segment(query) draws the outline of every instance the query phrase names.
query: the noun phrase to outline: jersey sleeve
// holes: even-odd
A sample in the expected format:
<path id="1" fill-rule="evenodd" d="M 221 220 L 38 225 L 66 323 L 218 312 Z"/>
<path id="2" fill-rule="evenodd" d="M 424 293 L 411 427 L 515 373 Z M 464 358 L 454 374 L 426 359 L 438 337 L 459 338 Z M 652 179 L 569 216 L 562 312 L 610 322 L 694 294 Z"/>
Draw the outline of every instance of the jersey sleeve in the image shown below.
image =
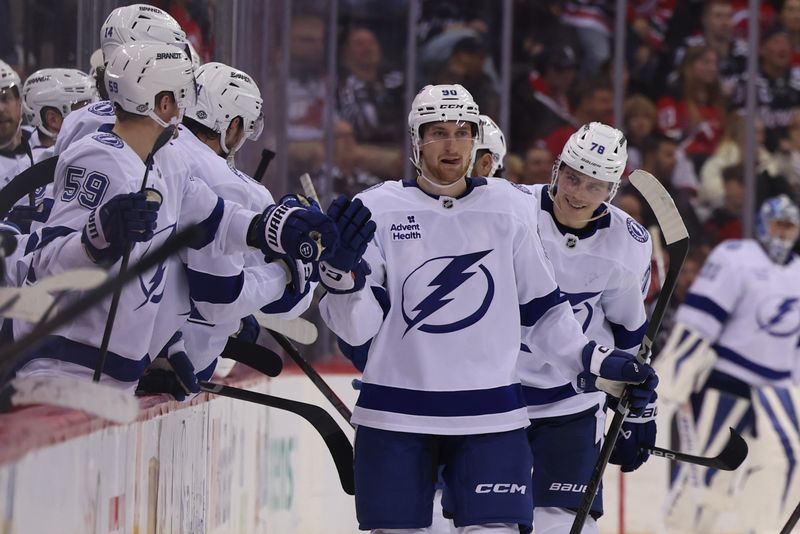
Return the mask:
<path id="1" fill-rule="evenodd" d="M 732 260 L 730 253 L 741 244 L 737 241 L 720 243 L 711 253 L 690 289 L 683 303 L 678 310 L 676 320 L 690 327 L 702 335 L 708 343 L 714 343 L 720 334 L 730 314 L 738 304 L 743 288 L 744 277 L 741 267 Z"/>
<path id="2" fill-rule="evenodd" d="M 619 265 L 614 277 L 614 285 L 604 290 L 601 296 L 601 304 L 604 314 L 613 334 L 615 348 L 635 353 L 642 341 L 648 324 L 644 303 L 644 299 L 648 290 L 651 276 L 652 238 L 631 251 L 631 261 L 625 265 Z"/>
<path id="3" fill-rule="evenodd" d="M 538 222 L 533 209 L 529 220 L 522 224 L 515 245 L 514 265 L 519 299 L 522 336 L 522 343 L 529 347 L 534 346 L 552 364 L 562 369 L 566 376 L 576 377 L 582 370 L 581 351 L 588 341 L 574 315 L 568 301 L 564 298 L 555 280 L 554 269 L 546 255 L 544 247 L 538 232 Z"/>

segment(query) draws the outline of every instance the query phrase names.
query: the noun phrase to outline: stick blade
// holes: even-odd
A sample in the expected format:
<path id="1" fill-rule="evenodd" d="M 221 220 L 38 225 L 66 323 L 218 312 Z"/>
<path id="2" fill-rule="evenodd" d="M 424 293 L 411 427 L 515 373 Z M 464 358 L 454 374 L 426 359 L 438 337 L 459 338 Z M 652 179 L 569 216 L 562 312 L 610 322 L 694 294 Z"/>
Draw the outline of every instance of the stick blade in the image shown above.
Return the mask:
<path id="1" fill-rule="evenodd" d="M 317 327 L 309 321 L 299 317 L 292 320 L 281 319 L 272 315 L 261 312 L 255 312 L 254 315 L 259 325 L 266 329 L 279 333 L 296 342 L 305 345 L 310 345 L 317 341 L 318 334 Z"/>
<path id="2" fill-rule="evenodd" d="M 651 208 L 658 222 L 667 245 L 689 237 L 688 232 L 681 218 L 673 200 L 662 184 L 651 174 L 638 168 L 629 175 L 630 182 L 643 196 Z"/>
<path id="3" fill-rule="evenodd" d="M 230 337 L 227 342 L 221 356 L 239 362 L 252 368 L 270 377 L 277 377 L 281 372 L 283 368 L 283 361 L 279 355 L 273 351 L 265 347 L 252 343 L 246 343 L 236 338 Z"/>
<path id="4" fill-rule="evenodd" d="M 15 406 L 23 406 L 37 404 L 52 405 L 82 411 L 121 424 L 126 424 L 135 421 L 139 414 L 139 404 L 137 399 L 131 394 L 111 386 L 73 377 L 53 376 L 29 376 L 14 378 L 10 383 L 13 392 L 11 396 L 11 404 Z"/>
<path id="5" fill-rule="evenodd" d="M 719 469 L 723 470 L 732 471 L 736 469 L 743 463 L 747 456 L 749 451 L 748 445 L 741 435 L 732 428 L 729 427 L 730 435 L 729 441 L 721 452 L 716 458 L 719 465 Z"/>

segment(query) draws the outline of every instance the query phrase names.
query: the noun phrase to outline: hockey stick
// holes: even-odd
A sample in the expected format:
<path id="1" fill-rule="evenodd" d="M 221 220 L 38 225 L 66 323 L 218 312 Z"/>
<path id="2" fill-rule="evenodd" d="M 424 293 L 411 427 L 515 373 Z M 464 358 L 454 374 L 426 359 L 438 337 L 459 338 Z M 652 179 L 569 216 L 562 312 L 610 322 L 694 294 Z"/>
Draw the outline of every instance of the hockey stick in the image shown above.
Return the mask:
<path id="1" fill-rule="evenodd" d="M 17 202 L 23 198 L 32 194 L 37 188 L 45 186 L 54 181 L 54 174 L 59 156 L 53 156 L 37 163 L 21 172 L 6 185 L 0 192 L 0 214 L 5 216 Z"/>
<path id="2" fill-rule="evenodd" d="M 253 177 L 254 181 L 261 182 L 270 163 L 277 153 L 266 148 L 261 150 L 261 158 L 258 165 Z"/>
<path id="3" fill-rule="evenodd" d="M 779 534 L 791 534 L 794 528 L 800 519 L 800 501 L 793 511 L 786 523 L 781 530 Z"/>
<path id="4" fill-rule="evenodd" d="M 93 376 L 93 382 L 99 382 L 106 361 L 111 334 L 115 320 L 118 306 L 121 296 L 122 286 L 113 295 L 100 347 L 100 352 Z M 146 190 L 148 173 L 153 163 L 155 153 L 163 147 L 173 136 L 176 126 L 172 123 L 160 133 L 156 139 L 150 152 L 147 156 L 144 162 L 145 170 L 140 189 L 140 193 Z M 131 251 L 132 245 L 129 244 L 122 256 L 120 267 L 120 271 L 127 269 Z"/>
<path id="5" fill-rule="evenodd" d="M 663 234 L 669 259 L 668 271 L 641 345 L 637 354 L 637 359 L 642 362 L 649 358 L 650 351 L 675 286 L 689 247 L 689 239 L 688 232 L 672 199 L 661 183 L 651 174 L 641 170 L 634 170 L 629 177 L 630 181 L 642 195 L 654 213 Z M 629 392 L 627 387 L 618 404 L 611 424 L 587 485 L 579 508 L 569 534 L 580 534 L 602 480 L 603 474 L 611 456 L 625 418 L 629 412 L 628 400 Z"/>
<path id="6" fill-rule="evenodd" d="M 5 372 L 13 368 L 18 357 L 25 352 L 36 346 L 55 330 L 68 323 L 122 287 L 142 274 L 158 265 L 190 243 L 200 238 L 202 232 L 197 226 L 190 226 L 169 238 L 158 248 L 144 257 L 136 264 L 130 268 L 122 271 L 115 277 L 107 280 L 102 284 L 90 290 L 83 296 L 68 306 L 57 315 L 41 324 L 37 324 L 30 332 L 21 339 L 13 344 L 0 347 L 0 376 L 5 376 Z"/>
<path id="7" fill-rule="evenodd" d="M 110 386 L 87 381 L 79 378 L 60 376 L 30 376 L 14 378 L 0 389 L 0 412 L 9 410 L 14 407 L 38 404 L 51 405 L 82 411 L 121 424 L 130 423 L 138 418 L 139 404 L 136 398 L 123 390 Z"/>
<path id="8" fill-rule="evenodd" d="M 18 319 L 28 322 L 37 322 L 47 315 L 54 306 L 55 301 L 51 293 L 56 291 L 71 290 L 86 290 L 97 286 L 107 278 L 107 272 L 98 268 L 81 268 L 67 271 L 58 275 L 43 279 L 30 286 L 0 288 L 0 316 L 10 318 Z"/>
<path id="9" fill-rule="evenodd" d="M 310 423 L 322 437 L 331 455 L 337 470 L 343 490 L 349 495 L 354 495 L 353 447 L 341 428 L 327 411 L 319 406 L 228 386 L 207 382 L 201 382 L 201 387 L 204 391 L 215 394 L 292 412 L 300 416 Z"/>
<path id="10" fill-rule="evenodd" d="M 248 366 L 270 377 L 275 377 L 279 375 L 283 367 L 283 361 L 280 356 L 271 350 L 255 343 L 248 343 L 234 337 L 229 337 L 225 347 L 222 352 L 221 356 L 238 362 Z"/>
<path id="11" fill-rule="evenodd" d="M 259 324 L 262 327 L 282 334 L 291 340 L 304 345 L 311 345 L 317 340 L 318 334 L 317 327 L 309 321 L 300 317 L 290 320 L 281 319 L 270 314 L 266 314 L 262 312 L 254 312 L 254 316 Z"/>
<path id="12" fill-rule="evenodd" d="M 304 359 L 292 342 L 283 335 L 268 329 L 271 336 L 276 340 L 292 359 L 310 379 L 323 395 L 333 406 L 336 411 L 352 426 L 350 420 L 352 416 L 352 412 L 312 366 Z"/>
<path id="13" fill-rule="evenodd" d="M 725 471 L 732 471 L 738 468 L 746 458 L 748 453 L 748 446 L 744 439 L 733 428 L 729 428 L 730 436 L 728 441 L 720 453 L 714 457 L 704 457 L 691 455 L 657 447 L 640 449 L 651 454 L 651 455 L 677 461 L 689 463 Z"/>

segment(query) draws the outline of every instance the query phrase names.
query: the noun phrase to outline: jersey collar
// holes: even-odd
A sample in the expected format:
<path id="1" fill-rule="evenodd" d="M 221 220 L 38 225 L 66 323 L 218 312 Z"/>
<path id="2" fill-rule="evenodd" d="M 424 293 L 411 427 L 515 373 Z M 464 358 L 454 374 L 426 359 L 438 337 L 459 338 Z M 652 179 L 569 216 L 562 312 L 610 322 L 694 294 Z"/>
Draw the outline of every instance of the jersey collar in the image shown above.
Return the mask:
<path id="1" fill-rule="evenodd" d="M 0 156 L 11 158 L 22 155 L 29 155 L 31 151 L 29 140 L 33 132 L 23 129 L 21 131 L 21 142 L 15 148 L 8 150 L 0 150 Z"/>
<path id="2" fill-rule="evenodd" d="M 577 229 L 571 228 L 560 223 L 555 216 L 553 203 L 549 193 L 549 185 L 545 185 L 542 190 L 541 201 L 541 208 L 550 214 L 553 221 L 559 231 L 563 235 L 570 234 L 575 236 L 579 239 L 585 239 L 591 237 L 599 230 L 610 226 L 611 219 L 611 215 L 604 203 L 593 212 L 592 217 L 600 217 L 591 222 L 585 227 L 581 229 Z M 603 214 L 604 210 L 607 213 Z"/>
<path id="3" fill-rule="evenodd" d="M 486 178 L 480 177 L 466 177 L 467 184 L 467 188 L 459 197 L 452 197 L 457 199 L 464 198 L 476 188 L 478 187 L 487 185 L 487 181 Z M 419 189 L 421 192 L 430 197 L 438 200 L 441 196 L 430 194 L 419 187 L 416 178 L 402 180 L 403 187 L 413 187 Z"/>

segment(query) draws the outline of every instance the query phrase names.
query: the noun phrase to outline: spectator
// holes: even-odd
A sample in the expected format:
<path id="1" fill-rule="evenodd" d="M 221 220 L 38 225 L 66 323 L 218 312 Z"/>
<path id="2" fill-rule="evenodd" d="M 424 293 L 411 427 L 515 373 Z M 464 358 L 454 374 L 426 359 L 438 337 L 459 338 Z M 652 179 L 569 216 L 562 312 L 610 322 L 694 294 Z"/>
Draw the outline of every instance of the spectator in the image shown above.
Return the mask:
<path id="1" fill-rule="evenodd" d="M 527 150 L 524 156 L 522 172 L 519 183 L 527 185 L 544 184 L 550 184 L 552 176 L 553 157 L 547 148 L 534 145 Z"/>
<path id="2" fill-rule="evenodd" d="M 612 122 L 613 104 L 613 90 L 610 84 L 599 80 L 590 80 L 577 89 L 570 100 L 570 104 L 573 108 L 573 119 L 571 123 L 560 127 L 551 132 L 544 140 L 544 144 L 552 154 L 560 154 L 563 147 L 570 135 L 576 131 L 579 126 L 596 121 L 608 124 Z"/>
<path id="3" fill-rule="evenodd" d="M 793 117 L 788 129 L 788 136 L 785 148 L 785 154 L 783 158 L 782 168 L 784 169 L 784 175 L 788 181 L 794 193 L 791 197 L 796 199 L 800 198 L 800 110 L 796 110 L 793 114 Z"/>
<path id="4" fill-rule="evenodd" d="M 644 0 L 630 2 L 626 18 L 630 29 L 626 55 L 632 85 L 643 92 L 651 93 L 658 66 L 658 56 L 667 52 L 668 48 L 665 37 L 669 23 L 675 12 L 676 0 Z"/>
<path id="5" fill-rule="evenodd" d="M 505 178 L 511 182 L 519 184 L 522 183 L 523 167 L 523 161 L 517 154 L 509 153 L 506 156 L 504 163 L 504 167 L 502 174 Z"/>
<path id="6" fill-rule="evenodd" d="M 684 42 L 676 51 L 672 63 L 672 68 L 677 68 L 682 64 L 688 48 L 702 46 L 708 46 L 716 52 L 719 64 L 719 71 L 723 92 L 727 95 L 731 93 L 739 76 L 745 72 L 748 52 L 746 42 L 734 37 L 734 9 L 729 0 L 707 0 L 704 4 L 701 18 L 702 26 L 702 33 L 690 36 Z"/>
<path id="7" fill-rule="evenodd" d="M 202 62 L 210 62 L 214 55 L 213 33 L 208 15 L 209 6 L 206 1 L 188 0 L 168 0 L 163 3 L 164 9 L 174 17 L 186 34 L 187 39 L 195 49 Z"/>
<path id="8" fill-rule="evenodd" d="M 515 38 L 513 49 L 515 63 L 528 65 L 537 62 L 548 49 L 555 49 L 568 47 L 575 52 L 581 49 L 577 34 L 576 28 L 565 24 L 561 19 L 563 8 L 564 0 L 539 0 L 532 2 L 525 0 L 516 0 L 514 7 L 514 27 L 513 34 Z"/>
<path id="9" fill-rule="evenodd" d="M 573 49 L 567 46 L 560 46 L 548 49 L 541 55 L 539 68 L 529 72 L 515 82 L 511 97 L 511 115 L 517 119 L 511 121 L 511 131 L 510 142 L 512 149 L 520 152 L 533 141 L 544 137 L 560 126 L 572 124 L 568 94 L 575 82 L 577 71 L 576 55 Z"/>
<path id="10" fill-rule="evenodd" d="M 581 73 L 583 77 L 592 77 L 597 75 L 601 67 L 611 56 L 611 43 L 610 39 L 613 22 L 614 0 L 566 0 L 561 20 L 566 24 L 575 28 L 582 52 Z"/>
<path id="11" fill-rule="evenodd" d="M 725 167 L 722 172 L 724 187 L 724 202 L 722 206 L 715 209 L 704 225 L 710 245 L 713 246 L 726 239 L 740 239 L 742 235 L 742 216 L 745 196 L 744 183 L 744 167 L 740 164 Z"/>
<path id="12" fill-rule="evenodd" d="M 378 183 L 380 179 L 357 165 L 359 148 L 353 126 L 345 120 L 337 119 L 334 129 L 335 141 L 335 166 L 330 169 L 323 167 L 316 172 L 312 174 L 312 179 L 318 187 L 318 191 L 331 200 L 342 193 L 351 197 L 369 187 Z M 327 205 L 327 200 L 323 199 L 323 204 Z"/>
<path id="13" fill-rule="evenodd" d="M 677 82 L 658 102 L 659 129 L 666 135 L 677 140 L 683 148 L 684 152 L 693 162 L 695 169 L 699 169 L 707 158 L 713 153 L 720 139 L 724 114 L 724 105 L 717 63 L 717 53 L 710 46 L 690 47 L 686 52 L 681 65 Z"/>
<path id="14" fill-rule="evenodd" d="M 627 139 L 628 161 L 628 169 L 636 169 L 642 166 L 642 147 L 646 140 L 653 132 L 657 125 L 657 109 L 651 100 L 644 96 L 636 94 L 627 98 L 624 103 L 623 115 L 624 131 Z"/>
<path id="15" fill-rule="evenodd" d="M 722 138 L 713 155 L 706 161 L 701 170 L 700 177 L 699 200 L 711 208 L 723 207 L 725 191 L 723 176 L 723 170 L 728 167 L 742 163 L 742 155 L 746 147 L 746 122 L 743 115 L 736 112 L 731 112 L 726 119 L 726 127 Z M 755 120 L 755 141 L 756 173 L 765 176 L 778 176 L 781 172 L 781 166 L 779 160 L 764 147 L 764 128 L 760 119 Z"/>
<path id="16" fill-rule="evenodd" d="M 800 0 L 785 0 L 780 13 L 780 22 L 785 27 L 790 38 L 792 49 L 792 66 L 796 67 L 800 65 Z"/>
<path id="17" fill-rule="evenodd" d="M 756 96 L 759 116 L 763 122 L 765 129 L 765 145 L 770 152 L 776 150 L 787 134 L 786 127 L 790 124 L 794 107 L 800 106 L 800 71 L 791 68 L 792 52 L 789 35 L 783 27 L 774 26 L 764 33 L 760 47 L 760 72 L 756 81 L 757 87 Z M 742 109 L 745 105 L 747 80 L 745 74 L 738 78 L 731 102 L 733 109 Z"/>
<path id="18" fill-rule="evenodd" d="M 338 109 L 341 116 L 353 125 L 357 141 L 361 143 L 384 144 L 396 145 L 402 142 L 404 134 L 404 76 L 401 71 L 389 68 L 383 64 L 383 56 L 381 46 L 375 34 L 367 27 L 357 26 L 349 30 L 344 40 L 340 65 L 342 70 L 339 81 L 338 98 Z"/>
<path id="19" fill-rule="evenodd" d="M 643 225 L 645 224 L 644 215 L 644 211 L 641 197 L 637 194 L 632 186 L 623 186 L 615 197 L 613 203 L 628 214 L 632 218 L 637 222 Z"/>

